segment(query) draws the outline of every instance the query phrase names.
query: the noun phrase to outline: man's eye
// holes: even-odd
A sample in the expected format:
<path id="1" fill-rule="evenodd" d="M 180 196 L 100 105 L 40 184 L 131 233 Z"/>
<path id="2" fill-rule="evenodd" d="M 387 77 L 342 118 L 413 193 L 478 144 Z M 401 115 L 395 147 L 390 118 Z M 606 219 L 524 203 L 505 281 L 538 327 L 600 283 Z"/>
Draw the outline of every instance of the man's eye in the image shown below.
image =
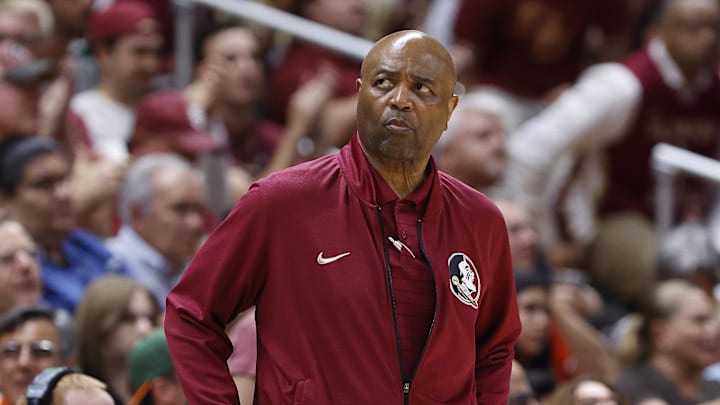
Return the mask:
<path id="1" fill-rule="evenodd" d="M 429 87 L 422 83 L 416 83 L 415 86 L 416 91 L 417 91 L 421 93 L 431 93 L 431 89 Z"/>
<path id="2" fill-rule="evenodd" d="M 377 79 L 374 83 L 374 87 L 382 88 L 386 89 L 391 87 L 391 82 L 388 80 L 384 78 L 379 78 L 381 79 Z"/>

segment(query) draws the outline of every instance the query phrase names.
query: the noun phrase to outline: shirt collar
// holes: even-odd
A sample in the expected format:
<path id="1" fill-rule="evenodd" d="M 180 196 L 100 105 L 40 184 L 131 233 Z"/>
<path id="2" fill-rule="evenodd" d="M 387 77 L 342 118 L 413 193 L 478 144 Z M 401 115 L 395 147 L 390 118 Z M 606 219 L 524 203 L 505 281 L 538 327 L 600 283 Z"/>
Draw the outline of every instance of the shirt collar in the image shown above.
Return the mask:
<path id="1" fill-rule="evenodd" d="M 136 252 L 136 256 L 151 267 L 161 273 L 168 274 L 168 275 L 173 273 L 170 265 L 161 254 L 144 240 L 131 226 L 123 225 L 118 232 L 117 239 L 123 244 L 131 246 L 132 251 Z"/>
<path id="2" fill-rule="evenodd" d="M 659 38 L 654 38 L 649 42 L 648 49 L 648 55 L 657 68 L 664 82 L 671 88 L 678 92 L 683 99 L 692 100 L 710 87 L 712 80 L 712 74 L 710 70 L 705 71 L 698 75 L 694 83 L 688 83 L 682 73 L 679 67 L 670 54 L 664 41 Z"/>

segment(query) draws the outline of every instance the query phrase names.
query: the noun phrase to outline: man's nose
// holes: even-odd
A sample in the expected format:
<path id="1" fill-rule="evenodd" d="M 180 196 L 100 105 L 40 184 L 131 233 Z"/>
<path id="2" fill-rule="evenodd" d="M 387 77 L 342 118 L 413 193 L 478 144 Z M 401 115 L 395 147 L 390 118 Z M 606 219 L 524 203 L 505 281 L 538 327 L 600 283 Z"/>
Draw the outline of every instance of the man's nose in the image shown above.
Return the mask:
<path id="1" fill-rule="evenodd" d="M 390 100 L 391 106 L 392 108 L 404 111 L 408 111 L 412 109 L 411 95 L 410 91 L 407 87 L 402 85 L 398 85 L 395 89 Z"/>

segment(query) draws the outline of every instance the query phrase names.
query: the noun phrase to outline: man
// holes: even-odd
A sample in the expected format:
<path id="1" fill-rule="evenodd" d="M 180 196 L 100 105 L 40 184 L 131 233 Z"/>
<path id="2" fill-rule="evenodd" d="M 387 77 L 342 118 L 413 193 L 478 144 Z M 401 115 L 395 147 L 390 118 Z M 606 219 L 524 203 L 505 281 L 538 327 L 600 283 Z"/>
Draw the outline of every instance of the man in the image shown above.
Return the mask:
<path id="1" fill-rule="evenodd" d="M 42 293 L 42 285 L 40 277 L 40 267 L 38 259 L 38 250 L 33 240 L 22 225 L 6 212 L 0 211 L 0 315 L 17 305 L 24 305 L 39 304 Z"/>
<path id="2" fill-rule="evenodd" d="M 54 307 L 63 308 L 72 313 L 82 297 L 85 288 L 95 277 L 108 272 L 126 272 L 118 260 L 113 257 L 100 240 L 86 231 L 75 227 L 70 179 L 71 164 L 68 158 L 53 140 L 40 136 L 11 137 L 0 143 L 0 203 L 21 222 L 38 245 L 44 288 L 43 300 Z"/>
<path id="3" fill-rule="evenodd" d="M 88 33 L 101 73 L 100 80 L 96 88 L 76 94 L 71 101 L 71 111 L 75 118 L 79 118 L 76 124 L 87 132 L 77 140 L 77 147 L 88 149 L 101 158 L 116 162 L 125 162 L 128 157 L 127 144 L 133 128 L 135 107 L 150 89 L 151 80 L 157 75 L 160 69 L 160 52 L 163 42 L 158 23 L 151 8 L 146 4 L 136 1 L 118 1 L 108 7 L 93 14 L 90 20 Z"/>
<path id="4" fill-rule="evenodd" d="M 0 390 L 3 396 L 0 404 L 5 405 L 15 404 L 18 399 L 23 395 L 35 376 L 48 367 L 61 366 L 65 364 L 69 350 L 62 338 L 62 332 L 56 323 L 56 316 L 55 312 L 44 307 L 32 306 L 24 306 L 15 308 L 0 318 Z"/>
<path id="5" fill-rule="evenodd" d="M 544 195 L 559 160 L 569 154 L 580 159 L 574 170 L 582 180 L 567 188 L 565 201 L 591 201 L 577 206 L 585 211 L 585 215 L 565 215 L 571 236 L 588 246 L 589 268 L 596 282 L 625 302 L 636 303 L 654 281 L 657 251 L 653 218 L 653 180 L 650 164 L 651 151 L 654 145 L 664 142 L 716 159 L 720 144 L 720 123 L 716 107 L 720 101 L 720 82 L 717 71 L 718 27 L 720 23 L 720 6 L 716 0 L 671 0 L 663 2 L 654 37 L 643 49 L 633 54 L 622 63 L 602 64 L 589 69 L 577 83 L 545 111 L 512 134 L 508 147 L 512 162 L 508 175 L 520 193 L 519 198 L 537 215 L 548 214 L 552 196 Z M 595 181 L 592 176 L 606 179 L 606 188 L 597 199 L 598 188 L 589 191 L 581 189 Z M 590 164 L 602 155 L 606 171 Z M 689 202 L 694 193 L 684 192 L 680 198 L 681 204 Z M 597 225 L 591 220 L 598 216 Z"/>
<path id="6" fill-rule="evenodd" d="M 448 124 L 448 129 L 439 140 L 434 152 L 439 168 L 454 177 L 477 190 L 489 195 L 499 187 L 507 165 L 505 142 L 506 124 L 502 119 L 507 104 L 503 100 L 484 93 L 469 93 L 459 101 L 458 106 Z"/>
<path id="7" fill-rule="evenodd" d="M 450 54 L 440 43 L 419 31 L 402 31 L 383 38 L 370 50 L 362 66 L 358 87 L 358 134 L 337 154 L 302 164 L 257 182 L 203 246 L 168 299 L 165 329 L 176 370 L 190 404 L 238 404 L 236 389 L 225 363 L 232 350 L 225 332 L 226 325 L 242 311 L 257 303 L 258 360 L 255 402 L 279 404 L 397 403 L 426 404 L 505 404 L 514 342 L 520 331 L 507 236 L 500 212 L 486 197 L 436 170 L 430 154 L 457 103 L 455 72 Z M 461 271 L 455 266 L 447 265 L 458 257 L 473 265 L 476 292 L 465 297 L 450 280 Z M 288 317 L 289 308 L 299 309 Z"/>
<path id="8" fill-rule="evenodd" d="M 166 297 L 200 244 L 205 231 L 205 215 L 207 211 L 200 179 L 187 162 L 176 155 L 164 154 L 150 154 L 135 161 L 128 171 L 121 190 L 118 204 L 122 222 L 122 226 L 117 236 L 107 241 L 108 248 L 127 265 L 129 275 L 151 290 L 158 302 L 164 304 Z"/>
<path id="9" fill-rule="evenodd" d="M 35 377 L 32 383 L 28 388 L 27 393 L 17 404 L 21 405 L 113 405 L 114 401 L 108 392 L 106 384 L 90 376 L 66 367 L 51 367 L 44 370 Z"/>
<path id="10" fill-rule="evenodd" d="M 183 405 L 188 404 L 175 374 L 165 335 L 162 329 L 159 329 L 135 344 L 128 355 L 128 369 L 130 376 L 130 390 L 135 393 L 127 405 Z"/>

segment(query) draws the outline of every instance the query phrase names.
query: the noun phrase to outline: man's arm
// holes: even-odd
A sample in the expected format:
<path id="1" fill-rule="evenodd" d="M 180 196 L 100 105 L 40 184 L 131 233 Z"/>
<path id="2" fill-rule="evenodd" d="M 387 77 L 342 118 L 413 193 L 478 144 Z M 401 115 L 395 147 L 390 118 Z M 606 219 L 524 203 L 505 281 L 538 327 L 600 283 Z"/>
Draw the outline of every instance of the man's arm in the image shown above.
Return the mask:
<path id="1" fill-rule="evenodd" d="M 266 239 L 263 225 L 265 218 L 260 187 L 252 187 L 227 218 L 209 238 L 197 254 L 177 285 L 168 296 L 165 323 L 165 330 L 175 370 L 190 405 L 239 405 L 237 391 L 226 362 L 232 351 L 232 346 L 225 332 L 227 324 L 235 318 L 239 312 L 253 305 L 261 291 L 265 279 L 263 255 Z"/>
<path id="2" fill-rule="evenodd" d="M 508 150 L 511 160 L 507 175 L 509 184 L 517 194 L 517 197 L 535 213 L 543 208 L 543 193 L 547 188 L 555 163 L 567 154 L 577 154 L 605 147 L 622 136 L 631 121 L 640 102 L 642 90 L 639 82 L 632 72 L 622 64 L 608 63 L 595 66 L 587 70 L 574 86 L 563 93 L 561 97 L 542 112 L 525 123 L 508 137 Z"/>
<path id="3" fill-rule="evenodd" d="M 490 231 L 496 235 L 491 238 L 491 245 L 485 249 L 491 257 L 487 262 L 492 268 L 492 279 L 487 283 L 485 295 L 479 307 L 480 312 L 476 324 L 476 360 L 475 373 L 477 392 L 477 401 L 479 405 L 507 405 L 509 383 L 515 342 L 521 331 L 507 232 L 503 220 L 498 220 Z"/>

